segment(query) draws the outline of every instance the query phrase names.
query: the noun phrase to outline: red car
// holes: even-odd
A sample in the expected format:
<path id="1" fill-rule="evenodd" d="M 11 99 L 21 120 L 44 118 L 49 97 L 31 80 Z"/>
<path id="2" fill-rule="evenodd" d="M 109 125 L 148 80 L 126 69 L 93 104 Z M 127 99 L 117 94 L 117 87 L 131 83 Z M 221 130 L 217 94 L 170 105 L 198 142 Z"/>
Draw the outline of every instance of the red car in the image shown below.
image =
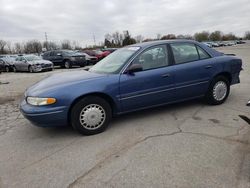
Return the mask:
<path id="1" fill-rule="evenodd" d="M 98 60 L 100 60 L 109 55 L 110 53 L 111 52 L 107 51 L 104 52 L 100 50 L 85 50 L 84 52 L 91 56 L 94 56 L 98 58 Z"/>

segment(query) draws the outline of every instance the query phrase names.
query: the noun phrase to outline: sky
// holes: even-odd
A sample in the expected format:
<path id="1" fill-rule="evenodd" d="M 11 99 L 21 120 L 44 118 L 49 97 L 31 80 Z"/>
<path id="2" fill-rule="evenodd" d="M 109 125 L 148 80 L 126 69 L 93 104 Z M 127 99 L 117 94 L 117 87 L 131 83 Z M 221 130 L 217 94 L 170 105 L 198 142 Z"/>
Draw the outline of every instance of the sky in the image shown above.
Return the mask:
<path id="1" fill-rule="evenodd" d="M 220 30 L 225 33 L 231 32 L 239 36 L 243 36 L 246 31 L 250 30 L 250 0 L 153 0 L 0 0 L 0 39 L 8 40 L 14 42 L 18 42 L 36 39 L 41 41 L 45 41 L 45 31 L 49 41 L 58 42 L 66 39 L 76 41 L 82 46 L 94 44 L 94 37 L 97 44 L 103 41 L 105 33 L 112 33 L 116 31 L 122 32 L 128 30 L 132 36 L 142 35 L 145 38 L 156 38 L 157 34 L 163 35 L 168 33 L 179 34 L 189 34 L 193 35 L 195 32 Z"/>

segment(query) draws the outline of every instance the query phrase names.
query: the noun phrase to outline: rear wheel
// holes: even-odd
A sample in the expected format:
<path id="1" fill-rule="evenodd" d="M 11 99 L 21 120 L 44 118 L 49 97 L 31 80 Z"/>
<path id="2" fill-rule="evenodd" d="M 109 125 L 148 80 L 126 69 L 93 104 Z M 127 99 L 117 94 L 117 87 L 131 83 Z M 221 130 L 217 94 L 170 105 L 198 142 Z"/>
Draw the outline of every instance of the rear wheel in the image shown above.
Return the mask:
<path id="1" fill-rule="evenodd" d="M 17 70 L 15 66 L 13 66 L 13 72 L 17 72 Z"/>
<path id="2" fill-rule="evenodd" d="M 5 69 L 6 72 L 10 72 L 10 70 L 9 66 L 6 66 Z"/>
<path id="3" fill-rule="evenodd" d="M 66 60 L 64 64 L 64 67 L 68 69 L 71 68 L 71 64 L 70 61 Z"/>
<path id="4" fill-rule="evenodd" d="M 96 96 L 89 96 L 82 99 L 74 105 L 71 111 L 71 123 L 74 128 L 79 132 L 84 135 L 91 135 L 100 133 L 104 131 L 107 127 L 111 119 L 112 110 L 108 102 L 101 98 Z"/>
<path id="5" fill-rule="evenodd" d="M 223 76 L 219 76 L 215 78 L 214 79 L 211 83 L 208 91 L 206 97 L 207 102 L 210 104 L 214 105 L 218 105 L 224 103 L 224 102 L 227 98 L 230 92 L 230 84 L 227 78 Z"/>

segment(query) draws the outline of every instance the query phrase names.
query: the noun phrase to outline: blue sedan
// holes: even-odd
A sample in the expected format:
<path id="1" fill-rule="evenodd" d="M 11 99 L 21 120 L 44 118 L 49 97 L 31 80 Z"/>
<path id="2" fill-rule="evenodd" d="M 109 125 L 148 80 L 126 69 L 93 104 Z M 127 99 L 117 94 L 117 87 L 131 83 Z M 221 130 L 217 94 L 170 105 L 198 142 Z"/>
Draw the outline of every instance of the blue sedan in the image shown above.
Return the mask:
<path id="1" fill-rule="evenodd" d="M 97 134 L 105 130 L 113 116 L 134 111 L 187 100 L 204 97 L 209 104 L 215 105 L 222 104 L 227 98 L 229 94 L 231 85 L 236 84 L 240 82 L 239 75 L 242 68 L 242 60 L 234 56 L 225 55 L 210 48 L 203 44 L 194 41 L 186 40 L 171 40 L 167 41 L 155 41 L 132 45 L 119 49 L 99 62 L 89 70 L 74 71 L 63 73 L 55 74 L 37 83 L 25 91 L 25 97 L 21 104 L 21 111 L 26 118 L 36 125 L 44 127 L 72 125 L 78 132 L 87 135 Z"/>

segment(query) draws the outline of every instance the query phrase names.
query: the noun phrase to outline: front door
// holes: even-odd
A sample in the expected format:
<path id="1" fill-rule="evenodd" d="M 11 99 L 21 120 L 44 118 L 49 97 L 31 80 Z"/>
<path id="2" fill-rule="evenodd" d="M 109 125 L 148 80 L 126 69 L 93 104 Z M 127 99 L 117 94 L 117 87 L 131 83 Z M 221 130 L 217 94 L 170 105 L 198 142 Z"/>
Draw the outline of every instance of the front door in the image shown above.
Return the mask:
<path id="1" fill-rule="evenodd" d="M 170 62 L 169 53 L 165 45 L 161 45 L 152 47 L 139 54 L 131 64 L 141 64 L 144 70 L 130 74 L 121 74 L 120 79 L 120 99 L 122 107 L 123 112 L 131 111 L 135 110 L 163 104 L 167 103 L 173 100 L 174 94 L 174 73 L 173 66 L 170 66 Z"/>

